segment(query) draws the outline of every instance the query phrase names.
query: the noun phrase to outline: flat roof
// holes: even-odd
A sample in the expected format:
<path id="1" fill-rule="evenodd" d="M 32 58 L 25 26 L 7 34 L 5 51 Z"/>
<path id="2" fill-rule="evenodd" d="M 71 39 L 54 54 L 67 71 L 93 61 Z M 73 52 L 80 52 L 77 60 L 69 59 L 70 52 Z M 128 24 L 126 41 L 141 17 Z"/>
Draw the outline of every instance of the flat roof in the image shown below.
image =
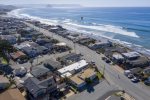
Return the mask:
<path id="1" fill-rule="evenodd" d="M 16 59 L 22 56 L 26 56 L 25 55 L 23 52 L 19 51 L 13 53 L 11 53 L 11 56 L 15 59 Z"/>
<path id="2" fill-rule="evenodd" d="M 96 74 L 96 73 L 93 69 L 89 68 L 83 71 L 83 72 L 79 74 L 79 77 L 85 80 L 86 78 L 90 78 L 92 76 Z"/>
<path id="3" fill-rule="evenodd" d="M 69 72 L 67 72 L 63 74 L 60 76 L 64 78 L 66 77 L 70 77 L 72 74 Z"/>
<path id="4" fill-rule="evenodd" d="M 77 76 L 79 75 L 75 75 L 69 79 L 78 85 L 84 83 L 84 80 L 81 79 Z"/>
<path id="5" fill-rule="evenodd" d="M 89 64 L 84 60 L 82 60 L 80 61 L 70 65 L 58 70 L 59 73 L 63 74 L 67 72 L 70 72 L 71 71 L 80 69 L 86 66 L 87 65 Z"/>
<path id="6" fill-rule="evenodd" d="M 67 44 L 63 42 L 55 44 L 57 46 L 66 46 Z"/>
<path id="7" fill-rule="evenodd" d="M 122 53 L 123 55 L 129 58 L 141 56 L 140 55 L 138 52 L 129 52 L 127 53 Z"/>
<path id="8" fill-rule="evenodd" d="M 112 56 L 116 59 L 124 59 L 124 57 L 119 53 L 115 53 L 117 52 L 113 53 L 113 55 Z"/>

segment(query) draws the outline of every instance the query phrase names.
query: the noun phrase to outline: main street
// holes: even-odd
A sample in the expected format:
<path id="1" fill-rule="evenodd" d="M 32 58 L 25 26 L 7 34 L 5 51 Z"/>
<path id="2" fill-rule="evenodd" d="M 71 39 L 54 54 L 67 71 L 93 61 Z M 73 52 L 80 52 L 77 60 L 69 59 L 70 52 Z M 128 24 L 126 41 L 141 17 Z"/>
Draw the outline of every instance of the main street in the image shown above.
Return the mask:
<path id="1" fill-rule="evenodd" d="M 100 70 L 102 71 L 104 68 L 105 65 L 105 71 L 104 69 L 105 77 L 107 81 L 110 85 L 114 85 L 120 89 L 120 90 L 124 90 L 131 95 L 137 100 L 150 100 L 150 89 L 145 86 L 144 86 L 140 84 L 135 84 L 133 83 L 121 73 L 119 72 L 111 66 L 103 61 L 101 58 L 103 55 L 97 54 L 95 51 L 91 50 L 88 48 L 79 44 L 75 43 L 54 33 L 52 33 L 44 29 L 40 28 L 37 27 L 31 24 L 27 23 L 25 23 L 29 26 L 42 33 L 47 36 L 53 37 L 55 39 L 59 40 L 59 41 L 67 43 L 67 45 L 75 49 L 75 52 L 80 53 L 82 54 L 87 61 L 91 61 L 91 59 L 94 63 L 95 62 L 99 69 Z M 121 78 L 118 78 L 118 74 L 119 76 Z"/>

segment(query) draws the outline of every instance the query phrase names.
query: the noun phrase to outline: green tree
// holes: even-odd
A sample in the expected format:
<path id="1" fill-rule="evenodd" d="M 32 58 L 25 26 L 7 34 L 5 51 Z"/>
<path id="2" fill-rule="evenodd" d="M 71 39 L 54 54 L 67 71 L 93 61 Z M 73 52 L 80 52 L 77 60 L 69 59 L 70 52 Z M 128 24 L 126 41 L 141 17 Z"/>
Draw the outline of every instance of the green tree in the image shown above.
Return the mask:
<path id="1" fill-rule="evenodd" d="M 10 43 L 6 40 L 0 40 L 0 52 L 4 52 L 2 51 L 8 52 L 10 52 L 14 49 L 13 48 Z"/>
<path id="2" fill-rule="evenodd" d="M 17 41 L 18 44 L 22 43 L 21 42 L 21 36 L 18 36 Z"/>

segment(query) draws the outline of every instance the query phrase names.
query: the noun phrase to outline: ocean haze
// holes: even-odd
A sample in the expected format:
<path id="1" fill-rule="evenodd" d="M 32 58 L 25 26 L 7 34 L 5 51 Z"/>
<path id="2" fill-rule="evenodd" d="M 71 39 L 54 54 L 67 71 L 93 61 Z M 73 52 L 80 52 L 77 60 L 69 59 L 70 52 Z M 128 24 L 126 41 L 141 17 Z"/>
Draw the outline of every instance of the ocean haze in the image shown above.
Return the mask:
<path id="1" fill-rule="evenodd" d="M 150 0 L 0 0 L 0 4 L 79 4 L 84 6 L 93 7 L 150 7 Z"/>

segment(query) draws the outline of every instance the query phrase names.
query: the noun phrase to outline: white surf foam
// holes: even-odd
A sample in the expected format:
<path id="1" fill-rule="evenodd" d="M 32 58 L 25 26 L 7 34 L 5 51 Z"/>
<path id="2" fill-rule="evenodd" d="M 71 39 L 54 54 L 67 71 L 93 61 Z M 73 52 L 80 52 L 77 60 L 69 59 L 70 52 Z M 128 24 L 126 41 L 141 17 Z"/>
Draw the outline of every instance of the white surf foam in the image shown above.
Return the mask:
<path id="1" fill-rule="evenodd" d="M 34 16 L 29 15 L 29 14 L 22 13 L 21 14 L 22 10 L 27 9 L 25 8 L 21 9 L 17 9 L 12 11 L 7 14 L 8 16 L 15 17 L 19 18 L 30 19 L 34 20 L 39 21 L 42 23 L 43 23 L 51 25 L 58 25 L 58 20 L 54 20 L 46 19 Z"/>
<path id="2" fill-rule="evenodd" d="M 127 36 L 139 38 L 139 36 L 134 32 L 128 32 L 128 31 L 123 29 L 122 27 L 110 25 L 94 25 L 90 26 L 77 24 L 73 23 L 68 23 L 70 22 L 66 23 L 64 23 L 71 26 L 76 27 L 87 29 L 89 29 L 101 31 L 114 33 Z"/>
<path id="3" fill-rule="evenodd" d="M 83 25 L 74 23 L 71 19 L 67 19 L 63 21 L 58 20 L 54 20 L 53 18 L 53 20 L 41 18 L 39 17 L 31 16 L 27 14 L 22 14 L 21 11 L 25 9 L 27 8 L 24 8 L 24 9 L 20 9 L 14 10 L 9 13 L 9 15 L 14 16 L 19 18 L 23 18 L 37 20 L 41 22 L 46 24 L 57 25 L 61 23 L 62 25 L 67 26 L 71 26 L 68 28 L 74 27 L 74 31 L 76 27 L 76 30 L 83 29 L 81 30 L 85 30 L 87 29 L 93 31 L 95 30 L 96 31 L 110 32 L 113 33 L 127 36 L 139 38 L 139 36 L 134 32 L 130 32 L 126 30 L 125 30 L 121 27 L 119 26 L 107 25 L 92 23 L 91 27 L 90 25 Z"/>
<path id="4" fill-rule="evenodd" d="M 74 23 L 71 19 L 65 19 L 64 21 L 56 20 L 44 19 L 39 17 L 31 16 L 30 15 L 21 13 L 22 9 L 16 9 L 18 10 L 14 10 L 8 13 L 9 16 L 20 18 L 30 19 L 40 21 L 42 23 L 50 25 L 61 25 L 65 28 L 70 30 L 73 31 L 81 33 L 85 33 L 85 34 L 99 37 L 103 37 L 111 40 L 118 43 L 131 48 L 135 47 L 135 50 L 141 52 L 146 53 L 144 54 L 150 55 L 150 50 L 146 49 L 141 46 L 127 42 L 119 40 L 120 39 L 114 39 L 114 36 L 116 35 L 112 34 L 111 36 L 107 36 L 106 37 L 105 32 L 110 32 L 123 35 L 133 37 L 139 38 L 139 36 L 134 32 L 128 32 L 128 31 L 123 29 L 122 27 L 118 26 L 106 25 L 94 23 L 92 23 L 92 26 L 78 24 Z M 91 31 L 88 30 L 88 31 L 85 29 L 91 29 Z"/>

